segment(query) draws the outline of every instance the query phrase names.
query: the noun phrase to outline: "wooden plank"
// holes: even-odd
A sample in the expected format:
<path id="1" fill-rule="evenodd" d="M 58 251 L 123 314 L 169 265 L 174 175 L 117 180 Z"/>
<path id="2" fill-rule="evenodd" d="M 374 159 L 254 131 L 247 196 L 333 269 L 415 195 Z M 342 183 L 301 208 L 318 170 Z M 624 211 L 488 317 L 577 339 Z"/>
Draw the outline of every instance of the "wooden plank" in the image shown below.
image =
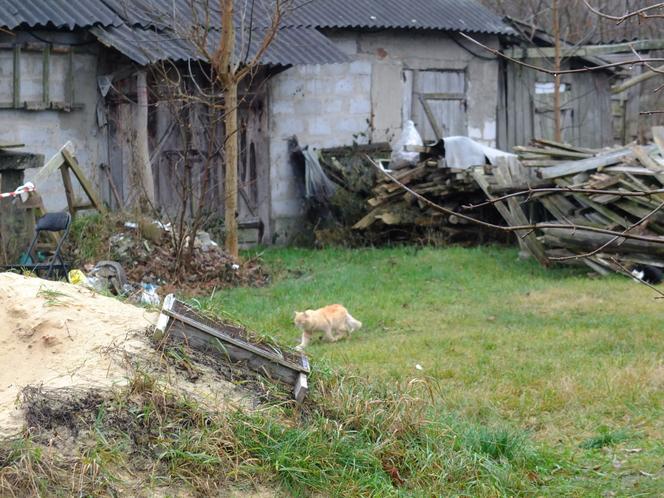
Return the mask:
<path id="1" fill-rule="evenodd" d="M 48 107 L 50 99 L 49 93 L 50 87 L 50 47 L 47 45 L 43 50 L 42 89 L 42 99 L 43 103 Z"/>
<path id="2" fill-rule="evenodd" d="M 33 182 L 38 188 L 40 183 L 61 167 L 65 161 L 62 151 L 65 150 L 73 151 L 73 144 L 69 141 L 64 144 L 58 152 L 52 156 L 36 174 L 33 179 Z"/>
<path id="3" fill-rule="evenodd" d="M 659 153 L 664 156 L 664 126 L 653 126 L 652 129 L 653 139 L 659 150 Z"/>
<path id="4" fill-rule="evenodd" d="M 561 48 L 561 57 L 567 58 L 572 57 L 591 57 L 612 54 L 633 52 L 631 50 L 644 51 L 664 49 L 664 39 L 654 39 L 650 40 L 636 40 L 632 42 L 596 45 L 570 46 Z M 522 48 L 518 47 L 511 49 L 504 50 L 505 55 L 516 59 L 543 58 L 554 58 L 555 47 L 542 47 Z"/>
<path id="5" fill-rule="evenodd" d="M 542 264 L 548 267 L 549 261 L 544 252 L 544 248 L 536 238 L 534 232 L 529 233 L 525 230 L 515 232 L 518 244 Z M 520 207 L 516 199 L 512 198 L 508 200 L 508 207 L 501 201 L 495 203 L 494 205 L 501 215 L 510 226 L 525 225 L 529 224 L 527 219 Z M 489 185 L 484 174 L 480 168 L 474 168 L 472 173 L 473 177 L 490 201 L 495 199 L 491 194 Z"/>
<path id="6" fill-rule="evenodd" d="M 457 100 L 466 101 L 466 96 L 462 93 L 449 93 L 439 92 L 437 93 L 422 93 L 421 96 L 426 100 Z"/>
<path id="7" fill-rule="evenodd" d="M 68 54 L 67 82 L 66 91 L 66 97 L 65 99 L 70 108 L 74 106 L 75 98 L 75 93 L 74 89 L 75 85 L 74 70 L 74 53 L 73 48 Z"/>
<path id="8" fill-rule="evenodd" d="M 599 247 L 613 239 L 613 235 L 583 231 L 579 230 L 564 228 L 545 228 L 541 230 L 544 234 L 556 237 L 569 247 L 584 250 L 593 250 Z M 619 237 L 616 241 L 606 248 L 605 253 L 637 253 L 655 255 L 664 255 L 664 237 L 661 238 L 661 242 L 636 240 Z"/>
<path id="9" fill-rule="evenodd" d="M 231 336 L 220 329 L 209 325 L 210 319 L 200 315 L 185 304 L 177 301 L 171 293 L 164 300 L 163 306 L 155 329 L 163 334 L 180 339 L 192 346 L 222 356 L 226 361 L 244 364 L 247 367 L 271 379 L 283 382 L 293 387 L 293 394 L 295 399 L 299 404 L 303 401 L 308 391 L 307 373 L 311 370 L 306 356 L 299 354 L 300 365 L 285 360 L 283 353 L 275 354 L 239 338 Z M 185 312 L 194 316 L 184 315 Z"/>
<path id="10" fill-rule="evenodd" d="M 664 65 L 654 68 L 643 73 L 623 81 L 619 84 L 611 87 L 610 89 L 612 94 L 618 94 L 623 92 L 653 77 L 660 75 L 664 69 Z"/>
<path id="11" fill-rule="evenodd" d="M 428 121 L 434 132 L 436 139 L 440 140 L 443 138 L 443 134 L 428 103 L 422 94 L 418 96 L 421 104 L 427 117 Z"/>
<path id="12" fill-rule="evenodd" d="M 619 163 L 632 155 L 633 151 L 632 147 L 624 147 L 598 156 L 580 160 L 566 162 L 556 166 L 537 170 L 538 177 L 545 179 L 552 179 L 600 168 Z M 647 149 L 652 151 L 652 146 Z"/>
<path id="13" fill-rule="evenodd" d="M 609 220 L 625 228 L 629 227 L 632 224 L 626 219 L 605 206 L 595 202 L 585 195 L 575 193 L 571 193 L 572 196 L 580 205 L 591 208 L 601 214 Z M 561 179 L 555 182 L 564 187 L 570 187 L 571 183 Z"/>
<path id="14" fill-rule="evenodd" d="M 664 172 L 664 166 L 659 165 L 656 161 L 654 161 L 646 151 L 640 146 L 634 146 L 634 154 L 641 164 L 645 167 L 656 173 L 660 173 Z M 662 137 L 662 146 L 664 146 L 664 137 Z"/>
<path id="15" fill-rule="evenodd" d="M 67 149 L 62 149 L 62 154 L 66 161 L 66 165 L 73 172 L 95 209 L 101 213 L 106 212 L 106 208 L 101 201 L 96 191 L 86 177 L 72 152 Z"/>
<path id="16" fill-rule="evenodd" d="M 292 386 L 296 385 L 300 372 L 285 367 L 260 357 L 245 349 L 202 331 L 198 328 L 175 319 L 169 322 L 166 333 L 168 336 L 180 339 L 192 347 L 215 353 L 221 356 L 227 362 L 242 362 L 249 368 L 271 379 L 280 381 Z"/>
<path id="17" fill-rule="evenodd" d="M 61 167 L 60 170 L 62 178 L 66 196 L 68 207 L 69 212 L 73 219 L 76 213 L 76 202 L 74 190 L 70 175 L 69 169 L 65 167 Z"/>
<path id="18" fill-rule="evenodd" d="M 213 336 L 219 339 L 244 349 L 254 354 L 271 361 L 277 363 L 290 369 L 300 372 L 309 373 L 308 369 L 302 366 L 286 360 L 277 354 L 271 353 L 248 342 L 228 335 L 206 324 L 200 322 L 195 319 L 177 312 L 172 309 L 167 309 L 162 312 L 175 319 Z"/>
<path id="19" fill-rule="evenodd" d="M 541 148 L 525 146 L 517 146 L 513 148 L 516 153 L 527 152 L 539 154 L 552 157 L 557 157 L 576 158 L 583 159 L 588 158 L 594 155 L 590 153 L 578 152 L 568 150 L 558 149 L 550 147 L 545 147 Z"/>
<path id="20" fill-rule="evenodd" d="M 308 386 L 307 377 L 304 373 L 300 373 L 296 382 L 294 390 L 294 395 L 295 399 L 298 403 L 302 403 L 305 397 L 308 392 Z"/>
<path id="21" fill-rule="evenodd" d="M 569 150 L 573 152 L 578 152 L 587 153 L 592 155 L 597 154 L 600 150 L 576 146 L 566 143 L 540 138 L 533 139 L 532 142 L 560 149 Z"/>

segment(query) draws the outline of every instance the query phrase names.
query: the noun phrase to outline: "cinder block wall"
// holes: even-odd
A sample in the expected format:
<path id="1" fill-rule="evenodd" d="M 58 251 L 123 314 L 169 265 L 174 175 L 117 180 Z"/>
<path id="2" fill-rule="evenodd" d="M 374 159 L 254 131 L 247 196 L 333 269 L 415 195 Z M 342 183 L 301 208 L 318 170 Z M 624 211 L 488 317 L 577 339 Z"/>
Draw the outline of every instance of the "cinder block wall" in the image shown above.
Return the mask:
<path id="1" fill-rule="evenodd" d="M 74 90 L 75 102 L 83 104 L 83 108 L 69 112 L 54 110 L 33 111 L 6 109 L 0 109 L 0 143 L 25 143 L 22 151 L 43 154 L 47 160 L 68 141 L 73 142 L 79 162 L 91 181 L 96 185 L 101 175 L 100 164 L 108 159 L 106 129 L 98 128 L 96 108 L 99 97 L 97 88 L 98 56 L 95 45 L 77 46 L 74 58 Z M 21 53 L 21 101 L 42 99 L 42 54 L 35 52 Z M 48 181 L 35 185 L 44 200 L 47 210 L 54 211 L 64 210 L 67 206 L 64 189 L 60 175 L 56 172 Z M 51 100 L 64 100 L 67 82 L 67 67 L 65 56 L 52 55 L 49 75 Z M 13 77 L 13 57 L 10 49 L 0 53 L 0 102 L 10 102 Z M 44 32 L 43 37 L 65 44 L 81 42 L 77 35 L 68 33 Z M 18 32 L 15 37 L 3 36 L 0 40 L 4 42 L 35 42 L 27 33 Z M 26 180 L 30 181 L 37 170 L 26 170 Z M 78 196 L 82 197 L 82 192 L 74 181 Z"/>

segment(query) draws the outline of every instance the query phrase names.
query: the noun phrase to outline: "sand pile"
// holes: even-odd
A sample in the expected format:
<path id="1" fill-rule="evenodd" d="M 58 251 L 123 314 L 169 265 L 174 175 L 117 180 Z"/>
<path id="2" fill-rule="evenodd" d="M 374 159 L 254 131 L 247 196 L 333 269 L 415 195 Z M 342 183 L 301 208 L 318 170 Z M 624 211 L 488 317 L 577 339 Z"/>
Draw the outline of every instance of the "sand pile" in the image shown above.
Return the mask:
<path id="1" fill-rule="evenodd" d="M 126 370 L 119 360 L 118 350 L 136 353 L 150 349 L 147 341 L 138 334 L 156 321 L 156 314 L 111 298 L 102 296 L 82 287 L 60 282 L 55 282 L 8 273 L 0 273 L 0 384 L 0 435 L 15 432 L 23 423 L 22 414 L 15 405 L 20 390 L 27 385 L 42 385 L 46 389 L 65 387 L 108 387 L 125 381 Z"/>

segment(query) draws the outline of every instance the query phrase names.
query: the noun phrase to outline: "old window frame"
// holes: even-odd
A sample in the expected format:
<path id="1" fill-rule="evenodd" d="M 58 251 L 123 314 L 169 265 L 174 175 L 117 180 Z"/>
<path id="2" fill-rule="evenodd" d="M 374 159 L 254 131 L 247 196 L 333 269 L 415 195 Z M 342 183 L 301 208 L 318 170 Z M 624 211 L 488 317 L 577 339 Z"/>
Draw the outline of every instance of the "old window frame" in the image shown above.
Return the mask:
<path id="1" fill-rule="evenodd" d="M 4 43 L 0 45 L 0 50 L 13 52 L 13 62 L 12 101 L 0 102 L 0 109 L 39 111 L 49 110 L 67 112 L 84 108 L 83 104 L 75 102 L 74 67 L 74 52 L 73 47 L 53 44 L 37 43 L 22 43 L 16 44 Z M 21 101 L 21 54 L 26 52 L 42 52 L 42 99 L 38 101 Z M 50 99 L 50 86 L 51 58 L 52 54 L 62 54 L 67 56 L 65 101 L 54 101 Z"/>

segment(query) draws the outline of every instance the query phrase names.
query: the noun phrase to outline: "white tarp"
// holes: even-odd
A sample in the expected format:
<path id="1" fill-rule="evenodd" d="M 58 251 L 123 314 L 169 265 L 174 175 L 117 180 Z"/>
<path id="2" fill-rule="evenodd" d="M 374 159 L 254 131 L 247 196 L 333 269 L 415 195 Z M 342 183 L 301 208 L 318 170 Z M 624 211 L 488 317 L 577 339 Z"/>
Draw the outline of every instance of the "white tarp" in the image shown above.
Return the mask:
<path id="1" fill-rule="evenodd" d="M 463 169 L 486 164 L 487 160 L 493 165 L 498 157 L 516 157 L 516 155 L 483 145 L 465 136 L 444 137 L 445 156 L 448 167 L 454 168 Z"/>

